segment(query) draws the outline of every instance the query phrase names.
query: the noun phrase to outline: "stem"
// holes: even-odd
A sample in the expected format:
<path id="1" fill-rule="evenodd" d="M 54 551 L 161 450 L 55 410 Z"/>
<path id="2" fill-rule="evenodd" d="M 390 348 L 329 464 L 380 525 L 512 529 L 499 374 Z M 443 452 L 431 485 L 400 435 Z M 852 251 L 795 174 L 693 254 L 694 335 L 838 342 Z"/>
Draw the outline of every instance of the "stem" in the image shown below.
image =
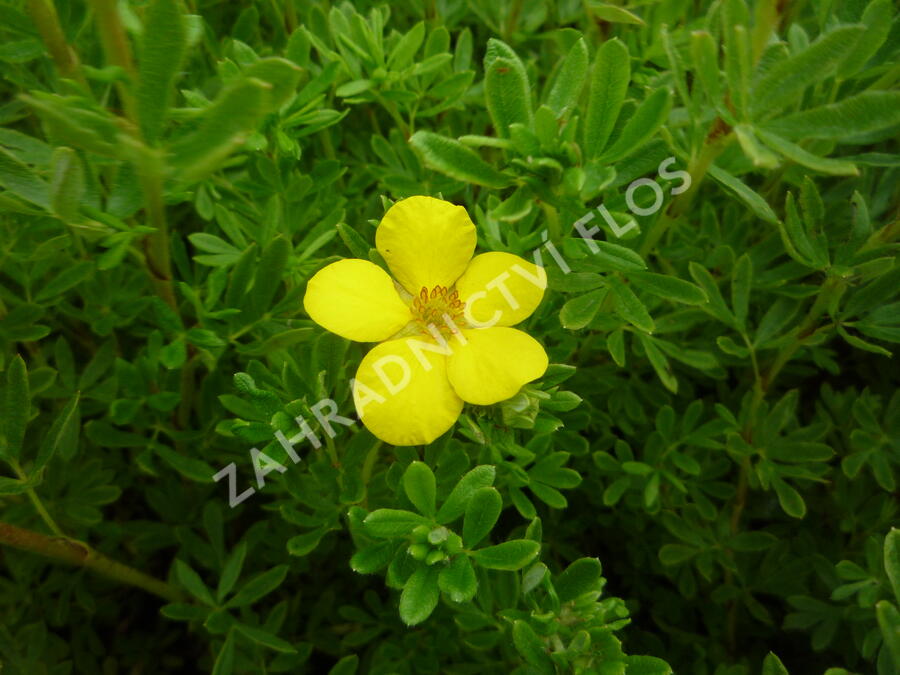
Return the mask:
<path id="1" fill-rule="evenodd" d="M 754 412 L 756 407 L 771 387 L 776 377 L 807 339 L 815 332 L 819 317 L 825 312 L 829 304 L 836 295 L 840 295 L 846 289 L 846 282 L 843 278 L 831 277 L 824 283 L 808 313 L 798 328 L 796 336 L 792 342 L 780 349 L 767 373 L 762 379 L 759 389 L 754 398 Z"/>
<path id="2" fill-rule="evenodd" d="M 50 558 L 62 563 L 82 567 L 113 580 L 137 587 L 171 602 L 183 601 L 184 597 L 179 590 L 160 580 L 149 576 L 135 569 L 115 561 L 94 550 L 85 543 L 65 537 L 50 537 L 5 523 L 0 522 L 0 543 Z"/>
<path id="3" fill-rule="evenodd" d="M 366 500 L 363 505 L 367 504 L 368 492 L 368 485 L 371 478 L 371 475 L 378 457 L 380 449 L 382 445 L 382 441 L 377 441 L 368 452 L 364 461 L 361 478 L 366 491 Z"/>
<path id="4" fill-rule="evenodd" d="M 509 43 L 519 21 L 519 20 L 523 6 L 523 0 L 513 0 L 506 22 L 504 34 L 504 40 Z"/>
<path id="5" fill-rule="evenodd" d="M 122 68 L 129 76 L 131 82 L 117 83 L 117 90 L 127 118 L 132 124 L 130 130 L 134 146 L 133 150 L 137 155 L 137 168 L 146 203 L 145 208 L 148 224 L 156 230 L 145 238 L 144 243 L 148 269 L 157 292 L 177 313 L 177 302 L 172 287 L 172 278 L 169 248 L 169 239 L 164 198 L 163 163 L 160 155 L 144 145 L 140 130 L 136 103 L 130 87 L 138 78 L 126 33 L 122 25 L 115 0 L 91 0 L 97 24 L 107 61 Z"/>
<path id="6" fill-rule="evenodd" d="M 36 511 L 47 526 L 56 536 L 64 536 L 62 531 L 48 511 L 42 501 L 33 488 L 27 488 L 26 493 L 34 506 Z M 9 458 L 8 463 L 21 481 L 27 481 L 28 477 L 21 467 L 17 460 Z"/>
<path id="7" fill-rule="evenodd" d="M 403 134 L 405 139 L 408 139 L 411 135 L 409 126 L 400 114 L 396 104 L 394 101 L 384 99 L 381 95 L 376 92 L 372 95 L 378 103 L 387 111 L 394 122 Z"/>
<path id="8" fill-rule="evenodd" d="M 555 206 L 545 201 L 541 201 L 540 206 L 546 217 L 548 225 L 548 232 L 549 240 L 554 243 L 560 243 L 563 233 L 560 224 L 558 211 Z"/>
<path id="9" fill-rule="evenodd" d="M 757 4 L 755 16 L 754 28 L 752 32 L 752 46 L 753 64 L 758 63 L 760 57 L 765 49 L 771 34 L 777 31 L 780 23 L 779 4 L 776 0 L 762 0 Z"/>
<path id="10" fill-rule="evenodd" d="M 868 239 L 859 250 L 858 254 L 889 243 L 900 234 L 900 207 L 894 220 L 888 223 L 878 230 L 872 233 Z"/>
<path id="11" fill-rule="evenodd" d="M 286 0 L 284 3 L 284 13 L 285 19 L 286 31 L 289 35 L 295 30 L 298 24 L 298 20 L 295 7 L 294 6 L 293 0 Z"/>
<path id="12" fill-rule="evenodd" d="M 830 277 L 823 285 L 810 309 L 798 328 L 794 339 L 778 351 L 772 364 L 763 376 L 760 372 L 754 355 L 753 363 L 755 378 L 754 392 L 743 431 L 743 436 L 747 442 L 752 442 L 752 433 L 758 409 L 781 370 L 793 357 L 808 337 L 815 333 L 819 317 L 825 312 L 830 302 L 846 288 L 846 281 L 839 277 Z M 747 486 L 747 474 L 750 468 L 748 459 L 744 458 L 742 462 L 737 496 L 731 519 L 731 529 L 734 534 L 738 529 L 741 513 L 745 505 Z M 752 345 L 745 335 L 745 342 L 753 355 Z"/>
<path id="13" fill-rule="evenodd" d="M 370 479 L 375 464 L 377 460 L 379 451 L 383 443 L 379 439 L 372 447 L 365 458 L 362 473 L 362 480 L 365 486 L 367 485 Z"/>
<path id="14" fill-rule="evenodd" d="M 892 88 L 899 77 L 900 79 L 900 65 L 897 65 L 886 72 L 877 80 L 873 84 L 869 86 L 869 89 L 874 89 L 876 90 Z"/>
<path id="15" fill-rule="evenodd" d="M 820 316 L 825 312 L 832 300 L 843 292 L 846 286 L 846 281 L 839 277 L 830 277 L 823 285 L 812 306 L 798 328 L 795 339 L 779 351 L 765 376 L 760 374 L 752 345 L 746 335 L 742 335 L 747 346 L 753 356 L 753 364 L 755 379 L 754 392 L 743 431 L 743 436 L 747 442 L 752 442 L 752 434 L 757 412 L 766 394 L 770 389 L 776 377 L 804 343 L 806 339 L 814 333 Z M 737 491 L 730 519 L 730 531 L 733 536 L 739 532 L 741 518 L 747 502 L 749 482 L 750 462 L 748 457 L 743 457 L 741 461 Z M 737 643 L 737 622 L 738 602 L 734 600 L 729 604 L 726 629 L 729 648 L 733 654 Z M 726 584 L 732 583 L 733 575 L 730 570 L 725 573 Z M 729 549 L 728 554 L 733 555 Z"/>
<path id="16" fill-rule="evenodd" d="M 102 44 L 107 61 L 122 68 L 134 83 L 138 77 L 133 61 L 130 48 L 124 28 L 121 23 L 120 18 L 115 0 L 91 0 Z M 128 119 L 137 124 L 137 111 L 136 104 L 128 83 L 118 82 L 116 86 L 118 94 Z"/>
<path id="17" fill-rule="evenodd" d="M 337 454 L 336 448 L 332 436 L 326 432 L 325 437 L 325 448 L 333 467 L 339 467 L 340 463 Z"/>
<path id="18" fill-rule="evenodd" d="M 156 230 L 145 238 L 144 245 L 148 269 L 158 294 L 178 313 L 178 305 L 173 289 L 168 226 L 166 216 L 166 209 L 163 194 L 163 170 L 160 156 L 156 151 L 143 147 L 139 147 L 140 159 L 138 166 L 140 180 L 146 201 L 145 208 L 148 224 Z"/>
<path id="19" fill-rule="evenodd" d="M 643 257 L 650 253 L 671 225 L 687 212 L 709 168 L 717 157 L 722 153 L 732 140 L 733 136 L 727 126 L 721 119 L 716 119 L 699 153 L 690 160 L 688 170 L 691 180 L 690 187 L 684 192 L 676 196 L 667 209 L 662 213 L 648 233 L 639 250 L 639 254 Z"/>
<path id="20" fill-rule="evenodd" d="M 193 345 L 188 345 L 189 357 L 182 369 L 180 381 L 180 402 L 175 417 L 175 423 L 177 428 L 182 429 L 187 429 L 190 422 L 190 417 L 195 389 L 195 374 L 197 363 L 197 357 L 196 350 Z"/>
<path id="21" fill-rule="evenodd" d="M 67 42 L 59 21 L 59 17 L 52 0 L 27 0 L 27 11 L 37 29 L 53 60 L 64 77 L 73 79 L 86 88 L 88 87 L 87 82 L 82 72 L 79 59 L 75 51 Z"/>

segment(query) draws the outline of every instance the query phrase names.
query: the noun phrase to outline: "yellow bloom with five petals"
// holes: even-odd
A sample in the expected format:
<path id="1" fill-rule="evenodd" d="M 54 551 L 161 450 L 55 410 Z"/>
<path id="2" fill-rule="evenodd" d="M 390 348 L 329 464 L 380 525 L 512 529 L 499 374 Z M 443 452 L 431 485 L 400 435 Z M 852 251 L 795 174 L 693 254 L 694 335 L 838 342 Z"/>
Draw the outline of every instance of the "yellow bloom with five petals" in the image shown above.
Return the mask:
<path id="1" fill-rule="evenodd" d="M 376 232 L 376 246 L 396 281 L 377 265 L 362 259 L 345 259 L 326 266 L 309 280 L 303 306 L 313 320 L 331 332 L 357 342 L 380 342 L 362 360 L 352 384 L 354 402 L 361 421 L 376 437 L 395 445 L 428 444 L 452 427 L 466 402 L 486 406 L 513 397 L 523 385 L 542 376 L 549 362 L 539 342 L 513 327 L 531 315 L 542 299 L 547 280 L 543 269 L 511 253 L 493 252 L 475 255 L 476 229 L 464 208 L 436 198 L 417 196 L 398 201 L 386 213 Z"/>

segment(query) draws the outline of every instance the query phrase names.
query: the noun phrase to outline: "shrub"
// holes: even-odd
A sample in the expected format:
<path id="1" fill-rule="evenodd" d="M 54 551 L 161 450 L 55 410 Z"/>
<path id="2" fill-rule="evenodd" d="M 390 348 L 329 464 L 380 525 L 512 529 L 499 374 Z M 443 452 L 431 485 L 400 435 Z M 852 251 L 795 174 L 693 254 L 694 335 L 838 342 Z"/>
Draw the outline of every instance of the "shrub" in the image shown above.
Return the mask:
<path id="1" fill-rule="evenodd" d="M 897 531 L 900 400 L 892 351 L 900 340 L 898 166 L 900 20 L 891 1 L 601 3 L 593 0 L 387 3 L 27 0 L 0 3 L 3 103 L 0 107 L 0 608 L 0 669 L 10 673 L 210 672 L 215 673 L 577 673 L 605 675 L 843 673 L 896 673 L 900 668 L 900 535 Z M 398 253 L 376 238 L 376 227 L 394 203 L 421 194 L 463 206 L 474 224 L 478 251 L 512 254 L 544 268 L 546 289 L 518 326 L 547 358 L 522 375 L 523 352 L 499 348 L 471 373 L 466 397 L 449 372 L 454 415 L 432 443 L 395 447 L 356 419 L 367 347 L 331 333 L 331 306 L 303 309 L 309 279 L 341 258 L 362 259 L 375 286 Z M 422 265 L 450 265 L 450 235 L 400 242 L 421 248 Z M 417 389 L 403 400 L 412 420 L 435 404 Z M 428 296 L 456 309 L 474 303 L 446 286 Z M 510 397 L 484 395 L 517 368 Z M 340 320 L 361 321 L 371 305 L 364 298 Z"/>

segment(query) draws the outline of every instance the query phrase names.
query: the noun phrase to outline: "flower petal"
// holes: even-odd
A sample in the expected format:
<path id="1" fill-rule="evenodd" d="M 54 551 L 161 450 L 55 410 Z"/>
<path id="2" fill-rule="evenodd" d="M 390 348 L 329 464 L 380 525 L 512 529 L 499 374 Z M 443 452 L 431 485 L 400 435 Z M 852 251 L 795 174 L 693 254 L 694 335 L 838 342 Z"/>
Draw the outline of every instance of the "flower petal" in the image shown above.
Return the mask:
<path id="1" fill-rule="evenodd" d="M 461 300 L 467 305 L 466 318 L 469 323 L 478 327 L 496 326 L 512 326 L 522 321 L 532 314 L 542 299 L 547 283 L 545 270 L 516 255 L 502 252 L 489 252 L 474 257 L 456 285 Z"/>
<path id="2" fill-rule="evenodd" d="M 472 256 L 476 243 L 476 230 L 464 208 L 439 199 L 425 196 L 415 196 L 397 202 L 387 211 L 376 232 L 376 245 L 397 281 L 411 294 L 416 295 L 423 287 L 430 290 L 438 285 L 449 287 L 460 277 Z"/>
<path id="3" fill-rule="evenodd" d="M 402 301 L 390 276 L 382 269 L 373 263 L 359 259 L 345 259 L 329 265 L 318 272 L 309 280 L 304 299 L 304 306 L 311 319 L 326 329 L 348 339 L 364 342 L 375 342 L 387 339 L 401 329 L 413 318 L 408 306 Z"/>
<path id="4" fill-rule="evenodd" d="M 432 341 L 404 338 L 383 343 L 375 347 L 363 358 L 352 385 L 355 405 L 361 420 L 375 436 L 388 443 L 399 446 L 428 444 L 450 429 L 462 411 L 463 402 L 451 387 L 447 377 L 447 355 L 428 350 L 441 348 Z"/>
<path id="5" fill-rule="evenodd" d="M 527 383 L 541 377 L 547 369 L 548 358 L 542 346 L 528 334 L 513 328 L 501 327 L 482 329 L 468 329 L 461 331 L 466 341 L 465 346 L 454 340 L 452 344 L 453 353 L 448 359 L 448 377 L 455 391 L 464 401 L 479 405 L 488 405 L 511 398 Z"/>

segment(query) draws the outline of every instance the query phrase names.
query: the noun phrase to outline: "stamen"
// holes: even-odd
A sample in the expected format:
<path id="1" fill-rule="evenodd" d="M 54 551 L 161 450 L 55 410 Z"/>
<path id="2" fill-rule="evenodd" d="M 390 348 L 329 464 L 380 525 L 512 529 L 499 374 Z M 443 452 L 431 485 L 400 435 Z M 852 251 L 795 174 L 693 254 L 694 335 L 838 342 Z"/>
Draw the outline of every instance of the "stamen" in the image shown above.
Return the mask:
<path id="1" fill-rule="evenodd" d="M 446 286 L 437 285 L 432 288 L 422 287 L 417 295 L 413 297 L 411 308 L 422 333 L 433 335 L 436 329 L 442 335 L 446 337 L 453 335 L 462 336 L 456 322 L 462 320 L 464 304 L 459 298 L 459 294 L 457 290 L 450 291 Z"/>

